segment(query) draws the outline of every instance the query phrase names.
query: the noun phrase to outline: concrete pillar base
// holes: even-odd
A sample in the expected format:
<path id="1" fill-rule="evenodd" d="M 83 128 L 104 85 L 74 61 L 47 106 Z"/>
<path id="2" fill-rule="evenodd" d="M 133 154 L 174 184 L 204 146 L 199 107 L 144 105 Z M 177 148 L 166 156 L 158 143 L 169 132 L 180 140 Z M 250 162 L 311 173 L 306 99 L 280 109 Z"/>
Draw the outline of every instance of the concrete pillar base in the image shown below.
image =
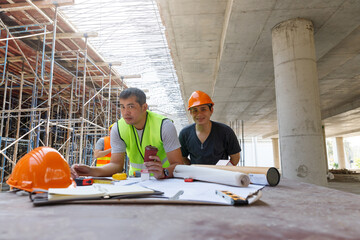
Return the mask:
<path id="1" fill-rule="evenodd" d="M 318 167 L 320 162 L 324 163 L 323 153 L 323 145 L 319 142 L 322 142 L 322 135 L 318 136 L 304 136 L 300 137 L 296 136 L 285 136 L 280 139 L 280 144 L 282 147 L 282 153 L 281 158 L 283 159 L 282 166 L 282 173 L 284 177 L 304 182 L 312 183 L 316 183 L 318 185 L 327 186 L 326 170 L 326 166 Z"/>

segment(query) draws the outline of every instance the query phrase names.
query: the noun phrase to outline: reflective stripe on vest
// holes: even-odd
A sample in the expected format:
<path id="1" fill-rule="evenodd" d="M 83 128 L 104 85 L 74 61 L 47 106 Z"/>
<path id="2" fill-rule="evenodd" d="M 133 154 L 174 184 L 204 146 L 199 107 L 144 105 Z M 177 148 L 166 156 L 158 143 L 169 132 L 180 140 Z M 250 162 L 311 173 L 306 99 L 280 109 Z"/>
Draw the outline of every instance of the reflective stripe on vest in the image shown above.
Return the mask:
<path id="1" fill-rule="evenodd" d="M 107 164 L 110 163 L 110 158 L 108 159 L 99 159 L 99 157 L 96 161 L 96 167 L 99 167 Z"/>
<path id="2" fill-rule="evenodd" d="M 136 130 L 134 126 L 127 124 L 123 118 L 118 121 L 118 128 L 121 139 L 125 142 L 126 146 L 126 152 L 130 162 L 129 176 L 132 176 L 135 171 L 139 171 L 144 168 L 144 153 L 146 145 L 151 145 L 157 147 L 158 151 L 157 155 L 161 159 L 164 169 L 170 165 L 166 157 L 166 153 L 164 149 L 163 144 L 161 137 L 161 129 L 163 120 L 167 118 L 159 114 L 154 113 L 150 111 L 147 111 L 146 122 L 143 130 L 142 137 L 141 141 L 140 141 Z"/>
<path id="3" fill-rule="evenodd" d="M 99 167 L 107 164 L 110 163 L 111 157 L 111 151 L 110 153 L 104 156 L 105 157 L 97 158 L 96 162 L 96 166 Z M 110 141 L 110 137 L 108 136 L 103 138 L 104 140 L 104 149 L 103 151 L 111 148 Z"/>

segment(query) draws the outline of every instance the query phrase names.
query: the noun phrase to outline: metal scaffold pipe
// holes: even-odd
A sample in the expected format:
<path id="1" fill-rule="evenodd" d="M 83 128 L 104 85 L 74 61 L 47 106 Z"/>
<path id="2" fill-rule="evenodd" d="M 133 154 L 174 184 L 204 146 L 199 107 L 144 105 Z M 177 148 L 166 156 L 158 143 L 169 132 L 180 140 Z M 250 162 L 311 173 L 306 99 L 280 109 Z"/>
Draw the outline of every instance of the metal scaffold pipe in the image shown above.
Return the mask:
<path id="1" fill-rule="evenodd" d="M 110 67 L 109 74 L 109 86 L 108 101 L 108 115 L 107 120 L 108 124 L 107 127 L 109 128 L 111 124 L 111 117 L 110 119 L 111 111 L 111 75 L 112 77 L 111 70 L 112 64 L 109 64 L 109 69 Z"/>
<path id="2" fill-rule="evenodd" d="M 79 154 L 79 159 L 80 163 L 84 163 L 83 158 L 82 160 L 83 142 L 83 133 L 84 125 L 85 109 L 85 105 L 86 87 L 86 72 L 87 54 L 87 48 L 88 40 L 86 36 L 85 38 L 85 49 L 84 60 L 84 64 L 83 83 L 83 87 L 82 98 L 82 102 L 81 127 L 80 132 L 81 130 L 80 137 L 80 144 L 79 149 L 80 147 Z"/>
<path id="3" fill-rule="evenodd" d="M 49 146 L 49 128 L 51 113 L 51 107 L 52 89 L 53 81 L 54 65 L 55 45 L 56 41 L 56 37 L 57 19 L 57 11 L 58 9 L 56 5 L 55 7 L 55 12 L 53 24 L 53 30 L 52 49 L 51 59 L 50 78 L 49 86 L 48 103 L 48 111 L 46 127 L 46 146 Z"/>

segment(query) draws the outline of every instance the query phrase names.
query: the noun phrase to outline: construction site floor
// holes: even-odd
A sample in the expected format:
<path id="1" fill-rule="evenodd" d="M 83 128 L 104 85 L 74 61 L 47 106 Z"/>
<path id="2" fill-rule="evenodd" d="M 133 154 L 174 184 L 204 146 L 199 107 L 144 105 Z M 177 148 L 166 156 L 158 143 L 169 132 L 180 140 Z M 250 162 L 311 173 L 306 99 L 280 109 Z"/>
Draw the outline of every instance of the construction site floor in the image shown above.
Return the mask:
<path id="1" fill-rule="evenodd" d="M 360 195 L 339 191 L 335 189 L 297 182 L 282 178 L 279 185 L 275 187 L 264 187 L 262 199 L 252 205 L 238 207 L 228 206 L 158 204 L 111 204 L 107 203 L 95 204 L 68 204 L 38 207 L 34 207 L 27 196 L 19 196 L 13 193 L 4 192 L 0 194 L 0 239 L 7 239 L 140 239 L 359 239 L 360 233 L 359 217 L 360 213 Z"/>
<path id="2" fill-rule="evenodd" d="M 360 194 L 360 173 L 356 173 L 354 174 L 334 174 L 334 179 L 329 180 L 328 185 L 328 187 L 342 191 L 348 192 L 356 194 Z"/>

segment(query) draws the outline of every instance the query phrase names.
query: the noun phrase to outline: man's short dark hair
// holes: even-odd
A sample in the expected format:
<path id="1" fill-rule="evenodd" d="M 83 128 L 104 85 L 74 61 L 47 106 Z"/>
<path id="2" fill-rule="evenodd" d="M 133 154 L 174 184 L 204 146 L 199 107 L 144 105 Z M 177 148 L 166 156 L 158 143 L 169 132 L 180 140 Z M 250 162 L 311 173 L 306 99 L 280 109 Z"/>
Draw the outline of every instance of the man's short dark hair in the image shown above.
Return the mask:
<path id="1" fill-rule="evenodd" d="M 140 104 L 140 106 L 141 106 L 146 103 L 146 97 L 145 93 L 141 90 L 137 88 L 128 88 L 124 90 L 120 93 L 119 99 L 127 99 L 131 97 L 131 96 L 135 96 L 136 98 L 136 102 Z"/>

